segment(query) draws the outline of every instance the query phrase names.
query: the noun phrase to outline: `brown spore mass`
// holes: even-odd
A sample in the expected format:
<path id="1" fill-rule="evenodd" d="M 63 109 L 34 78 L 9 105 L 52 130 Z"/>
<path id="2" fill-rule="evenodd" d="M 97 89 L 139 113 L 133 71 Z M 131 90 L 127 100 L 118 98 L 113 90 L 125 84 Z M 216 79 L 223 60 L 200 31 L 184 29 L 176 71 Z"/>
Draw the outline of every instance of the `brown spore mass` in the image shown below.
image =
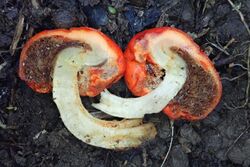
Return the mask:
<path id="1" fill-rule="evenodd" d="M 91 50 L 91 47 L 87 44 L 83 42 L 79 41 L 75 41 L 65 38 L 61 36 L 54 36 L 50 37 L 45 37 L 40 39 L 36 41 L 28 48 L 27 53 L 27 57 L 23 63 L 24 70 L 25 76 L 27 81 L 32 81 L 38 83 L 49 83 L 52 81 L 51 74 L 56 56 L 58 52 L 67 47 L 71 47 L 74 46 L 79 47 L 83 47 L 85 51 L 86 50 Z"/>
<path id="2" fill-rule="evenodd" d="M 151 90 L 155 89 L 162 81 L 163 77 L 165 76 L 165 72 L 164 69 L 160 68 L 157 64 L 152 64 L 148 62 L 146 62 L 146 71 L 148 75 L 146 76 L 145 85 L 145 86 Z"/>
<path id="3" fill-rule="evenodd" d="M 187 52 L 182 50 L 182 49 L 174 47 L 172 47 L 171 50 L 178 53 L 186 62 L 187 63 L 188 71 L 187 79 L 184 85 L 177 95 L 170 103 L 171 104 L 179 104 L 172 108 L 172 112 L 180 112 L 180 107 L 183 112 L 187 112 L 194 116 L 198 116 L 202 115 L 209 109 L 211 104 L 213 100 L 217 94 L 217 87 L 212 76 L 209 72 L 205 71 L 204 68 L 195 62 L 195 61 Z"/>

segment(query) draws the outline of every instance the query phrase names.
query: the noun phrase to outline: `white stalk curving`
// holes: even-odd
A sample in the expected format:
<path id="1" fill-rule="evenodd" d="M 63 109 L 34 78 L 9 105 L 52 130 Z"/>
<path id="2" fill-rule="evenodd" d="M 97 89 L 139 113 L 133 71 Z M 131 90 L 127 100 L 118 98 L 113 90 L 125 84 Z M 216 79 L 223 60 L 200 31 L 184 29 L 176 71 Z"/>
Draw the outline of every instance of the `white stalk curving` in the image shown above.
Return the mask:
<path id="1" fill-rule="evenodd" d="M 77 79 L 77 73 L 84 65 L 93 66 L 103 63 L 106 59 L 106 57 L 99 56 L 102 54 L 97 54 L 94 56 L 88 52 L 94 52 L 92 51 L 86 51 L 82 48 L 78 47 L 70 47 L 72 48 L 67 48 L 58 53 L 54 68 L 53 77 L 53 97 L 56 104 L 59 110 L 62 120 L 69 131 L 76 137 L 84 142 L 94 146 L 110 149 L 124 149 L 138 146 L 143 143 L 154 138 L 156 134 L 156 129 L 152 123 L 143 124 L 141 119 L 128 120 L 116 121 L 106 121 L 95 118 L 85 109 L 81 102 L 78 88 Z"/>

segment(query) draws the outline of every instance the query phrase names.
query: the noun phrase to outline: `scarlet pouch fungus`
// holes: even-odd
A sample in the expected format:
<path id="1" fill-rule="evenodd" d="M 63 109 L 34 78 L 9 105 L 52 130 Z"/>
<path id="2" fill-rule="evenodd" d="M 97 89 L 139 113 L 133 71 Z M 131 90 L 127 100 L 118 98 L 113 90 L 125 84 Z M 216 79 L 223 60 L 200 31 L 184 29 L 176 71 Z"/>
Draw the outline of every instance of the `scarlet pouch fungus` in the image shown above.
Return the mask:
<path id="1" fill-rule="evenodd" d="M 110 56 L 104 64 L 103 66 L 97 68 L 88 66 L 83 67 L 78 73 L 78 81 L 80 89 L 80 94 L 84 96 L 96 96 L 113 82 L 120 79 L 123 76 L 125 69 L 123 54 L 118 46 L 109 38 L 105 34 L 99 33 L 99 36 L 92 36 L 93 32 L 99 32 L 89 28 L 71 28 L 70 30 L 60 29 L 44 31 L 41 32 L 32 37 L 25 45 L 21 53 L 20 59 L 19 70 L 19 74 L 20 78 L 26 82 L 34 91 L 41 93 L 47 93 L 51 92 L 52 88 L 52 78 L 51 73 L 52 71 L 56 53 L 62 49 L 71 46 L 77 46 L 88 47 L 93 50 L 92 54 L 95 55 L 97 51 L 101 52 Z M 85 38 L 89 38 L 90 41 L 97 42 L 101 43 L 95 48 L 91 48 L 84 42 Z"/>
<path id="2" fill-rule="evenodd" d="M 125 79 L 128 87 L 135 96 L 144 96 L 155 90 L 163 83 L 162 79 L 164 75 L 168 76 L 167 70 L 164 73 L 161 62 L 167 61 L 167 57 L 173 54 L 177 54 L 183 58 L 187 65 L 188 76 L 186 82 L 178 93 L 170 102 L 164 110 L 164 112 L 172 119 L 176 119 L 197 120 L 205 118 L 216 106 L 221 98 L 222 88 L 219 76 L 209 58 L 202 52 L 197 44 L 185 33 L 175 28 L 167 27 L 160 28 L 155 28 L 138 33 L 130 42 L 125 52 L 125 57 L 127 61 L 127 65 L 125 75 Z"/>
<path id="3" fill-rule="evenodd" d="M 39 58 L 33 57 L 33 66 L 30 64 L 20 65 L 19 73 L 22 78 L 27 79 L 27 76 L 32 76 L 40 81 L 45 81 L 45 88 L 51 84 L 44 77 L 51 74 L 53 81 L 53 98 L 59 110 L 62 119 L 65 125 L 70 132 L 79 139 L 91 145 L 111 149 L 122 149 L 136 147 L 145 142 L 154 138 L 156 134 L 156 129 L 152 123 L 143 124 L 141 119 L 114 121 L 106 121 L 95 118 L 85 109 L 81 102 L 80 95 L 81 85 L 79 88 L 79 72 L 84 69 L 95 70 L 100 74 L 109 79 L 111 74 L 112 80 L 109 84 L 117 80 L 121 75 L 112 76 L 113 72 L 107 73 L 103 73 L 103 71 L 107 70 L 107 63 L 113 65 L 112 69 L 116 69 L 116 75 L 120 64 L 124 63 L 120 57 L 119 58 L 121 52 L 119 49 L 110 39 L 100 32 L 89 28 L 82 28 L 78 29 L 72 29 L 68 31 L 64 30 L 58 30 L 62 33 L 60 38 L 65 38 L 64 35 L 68 33 L 77 32 L 70 35 L 75 38 L 73 44 L 60 44 L 64 46 L 53 47 L 49 52 L 37 51 L 31 52 L 34 54 L 38 53 Z M 35 64 L 42 67 L 46 65 L 47 62 L 51 71 L 41 74 L 36 72 L 35 74 L 25 73 L 27 67 L 29 69 L 36 68 Z M 31 80 L 25 81 L 29 84 L 35 84 L 39 87 L 31 87 L 37 91 L 44 90 L 48 91 L 49 89 L 40 89 L 40 82 L 36 82 L 36 80 L 31 78 Z M 31 54 L 27 54 L 27 56 L 21 58 L 20 63 L 27 62 L 31 63 L 28 59 Z M 46 34 L 50 34 L 51 40 L 58 40 L 58 32 L 55 39 L 51 35 L 49 31 L 46 31 Z M 46 58 L 47 55 L 53 57 L 53 63 L 49 62 Z M 89 80 L 83 80 L 82 85 L 89 83 Z M 57 31 L 53 29 L 52 34 Z M 96 73 L 92 74 L 97 77 Z M 27 50 L 22 51 L 27 53 Z M 51 44 L 50 47 L 55 46 Z M 36 49 L 34 45 L 32 48 Z M 81 40 L 80 44 L 77 43 Z M 35 45 L 38 47 L 39 50 L 39 45 Z M 90 78 L 92 77 L 90 73 Z"/>

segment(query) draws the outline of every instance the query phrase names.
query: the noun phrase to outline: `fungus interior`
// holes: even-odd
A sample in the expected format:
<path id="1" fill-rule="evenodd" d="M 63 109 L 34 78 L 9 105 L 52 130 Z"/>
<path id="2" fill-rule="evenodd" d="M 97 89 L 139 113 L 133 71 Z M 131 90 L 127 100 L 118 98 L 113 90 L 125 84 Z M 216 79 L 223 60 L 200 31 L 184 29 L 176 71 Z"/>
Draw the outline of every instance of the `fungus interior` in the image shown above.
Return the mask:
<path id="1" fill-rule="evenodd" d="M 86 66 L 81 69 L 78 73 L 78 85 L 80 89 L 80 94 L 83 96 L 88 96 L 92 97 L 97 95 L 106 88 L 110 86 L 114 82 L 121 78 L 125 70 L 124 59 L 122 55 L 122 52 L 116 44 L 112 40 L 105 36 L 101 34 L 97 39 L 91 38 L 93 33 L 92 29 L 86 28 L 73 28 L 69 30 L 56 30 L 44 31 L 39 33 L 35 36 L 30 39 L 26 44 L 21 54 L 19 72 L 20 77 L 35 91 L 41 93 L 49 93 L 52 89 L 52 78 L 53 66 L 55 62 L 55 55 L 60 51 L 68 47 L 78 47 L 78 46 L 91 51 L 92 56 L 96 57 L 98 51 L 104 55 L 108 55 L 108 60 L 97 66 Z M 93 41 L 97 41 L 101 44 L 98 46 L 92 46 L 86 43 L 83 39 L 84 38 L 81 33 L 85 33 L 86 32 L 90 32 L 84 36 L 89 39 Z M 110 49 L 105 49 L 106 44 Z M 102 33 L 100 31 L 94 30 L 98 33 Z"/>
<path id="2" fill-rule="evenodd" d="M 184 59 L 187 64 L 188 73 L 186 82 L 176 96 L 172 99 L 168 105 L 172 105 L 172 112 L 188 112 L 195 116 L 199 116 L 204 114 L 200 112 L 206 112 L 215 97 L 217 93 L 217 89 L 216 85 L 213 81 L 212 76 L 207 72 L 198 64 L 192 58 L 188 53 L 180 48 L 176 47 L 171 47 L 170 50 L 177 53 Z M 145 85 L 148 89 L 152 90 L 157 87 L 161 82 L 160 77 L 164 75 L 157 65 L 150 65 L 153 66 L 157 66 L 157 68 L 151 68 L 149 72 L 147 67 L 147 73 L 148 73 L 147 77 L 149 76 L 152 78 L 146 80 Z M 158 82 L 151 82 L 155 80 L 158 80 Z M 157 75 L 152 75 L 152 73 L 155 74 Z M 161 73 L 158 72 L 161 71 Z"/>
<path id="3" fill-rule="evenodd" d="M 146 62 L 146 72 L 148 73 L 147 77 L 146 75 L 145 86 L 149 88 L 151 90 L 155 89 L 160 84 L 163 79 L 165 75 L 165 70 L 157 65 L 158 64 L 152 64 L 148 62 Z"/>
<path id="4" fill-rule="evenodd" d="M 125 57 L 127 58 L 127 67 L 131 64 L 135 64 L 134 61 L 136 61 L 137 65 L 141 67 L 141 71 L 143 78 L 135 82 L 130 76 L 138 77 L 139 75 L 131 70 L 126 71 L 125 78 L 129 88 L 135 96 L 144 96 L 159 86 L 162 81 L 161 78 L 162 73 L 159 73 L 160 69 L 154 68 L 143 68 L 144 63 L 148 67 L 150 63 L 153 66 L 163 67 L 162 65 L 167 60 L 166 57 L 177 54 L 185 60 L 187 67 L 188 76 L 186 82 L 177 94 L 163 110 L 171 119 L 177 119 L 198 120 L 206 117 L 215 107 L 221 98 L 222 88 L 219 76 L 212 63 L 207 56 L 201 51 L 199 46 L 185 33 L 175 28 L 169 27 L 164 27 L 160 28 L 156 28 L 144 31 L 138 34 L 130 41 L 129 46 L 125 53 Z M 144 55 L 144 58 L 138 59 L 139 55 Z M 159 76 L 151 75 L 158 73 Z M 154 82 L 156 80 L 159 82 Z M 144 60 L 146 61 L 139 61 Z"/>
<path id="5" fill-rule="evenodd" d="M 51 77 L 51 73 L 53 68 L 55 57 L 56 54 L 61 50 L 67 47 L 74 46 L 80 46 L 84 48 L 86 49 L 84 50 L 91 50 L 91 48 L 88 44 L 78 41 L 73 41 L 68 39 L 61 36 L 53 36 L 51 37 L 44 37 L 34 42 L 29 48 L 27 52 L 27 57 L 23 63 L 25 75 L 27 80 L 30 81 L 34 81 L 37 83 L 50 83 L 52 78 Z"/>

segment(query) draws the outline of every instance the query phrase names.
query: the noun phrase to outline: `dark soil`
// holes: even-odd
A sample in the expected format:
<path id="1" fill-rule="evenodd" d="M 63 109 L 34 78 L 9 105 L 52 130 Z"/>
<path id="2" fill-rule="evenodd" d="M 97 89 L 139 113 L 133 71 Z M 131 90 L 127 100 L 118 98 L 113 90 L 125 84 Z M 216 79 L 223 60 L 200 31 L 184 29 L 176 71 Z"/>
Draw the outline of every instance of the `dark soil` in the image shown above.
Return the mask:
<path id="1" fill-rule="evenodd" d="M 51 166 L 91 166 L 95 167 L 142 166 L 154 167 L 160 165 L 167 151 L 170 139 L 169 119 L 163 114 L 148 115 L 146 119 L 156 124 L 158 131 L 157 139 L 139 148 L 123 152 L 111 151 L 90 146 L 78 140 L 66 129 L 61 120 L 51 94 L 39 94 L 34 92 L 22 81 L 18 78 L 17 73 L 19 57 L 22 46 L 32 35 L 46 29 L 65 28 L 81 26 L 88 26 L 98 28 L 113 39 L 124 49 L 133 35 L 138 32 L 157 25 L 174 26 L 190 33 L 198 44 L 209 54 L 209 58 L 214 62 L 222 78 L 223 88 L 223 98 L 213 113 L 203 120 L 198 122 L 176 121 L 173 147 L 166 166 L 179 167 L 191 166 L 196 167 L 217 167 L 250 166 L 250 114 L 249 103 L 241 108 L 236 108 L 244 103 L 246 99 L 245 95 L 247 84 L 247 70 L 236 64 L 247 67 L 247 53 L 250 42 L 250 38 L 237 12 L 233 10 L 227 0 L 216 1 L 212 0 L 133 0 L 127 1 L 119 0 L 115 1 L 83 0 L 56 0 L 52 1 L 46 0 L 0 0 L 0 7 L 0 145 L 0 166 L 42 166 L 46 167 Z M 9 50 L 20 15 L 24 15 L 24 28 L 13 57 Z M 250 0 L 235 0 L 234 3 L 239 7 L 245 18 L 246 22 L 250 24 Z M 112 87 L 111 91 L 122 96 L 131 96 L 122 80 Z M 90 108 L 90 102 L 94 99 L 83 98 L 84 105 Z M 233 41 L 223 52 L 216 47 L 226 46 L 229 41 Z M 227 80 L 227 79 L 237 77 L 233 80 Z"/>

